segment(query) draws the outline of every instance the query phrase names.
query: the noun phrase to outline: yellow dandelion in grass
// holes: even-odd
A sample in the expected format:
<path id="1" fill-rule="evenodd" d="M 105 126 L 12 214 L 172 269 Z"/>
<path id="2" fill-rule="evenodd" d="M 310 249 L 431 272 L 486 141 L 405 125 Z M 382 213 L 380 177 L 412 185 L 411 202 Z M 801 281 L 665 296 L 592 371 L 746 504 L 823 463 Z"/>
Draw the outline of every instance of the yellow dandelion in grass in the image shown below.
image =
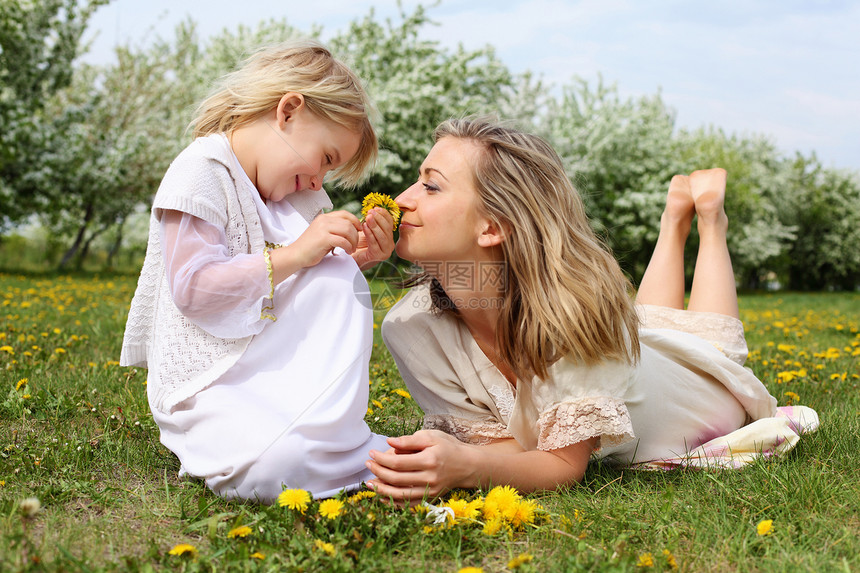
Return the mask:
<path id="1" fill-rule="evenodd" d="M 6 352 L 10 354 L 10 355 L 14 355 L 14 351 L 13 347 L 8 345 L 3 345 L 5 346 L 0 346 L 0 352 Z"/>
<path id="2" fill-rule="evenodd" d="M 403 389 L 399 388 L 396 389 L 392 391 L 395 393 L 407 399 L 411 399 L 411 396 L 409 392 Z"/>
<path id="3" fill-rule="evenodd" d="M 526 563 L 530 563 L 533 559 L 533 555 L 527 553 L 523 553 L 514 558 L 509 561 L 507 565 L 509 569 L 517 569 L 522 565 Z"/>
<path id="4" fill-rule="evenodd" d="M 645 568 L 649 568 L 654 566 L 654 562 L 652 554 L 649 552 L 643 554 L 639 556 L 637 563 L 637 567 Z"/>
<path id="5" fill-rule="evenodd" d="M 17 382 L 16 387 L 16 391 L 21 389 L 24 386 L 28 384 L 28 378 L 22 378 Z"/>
<path id="6" fill-rule="evenodd" d="M 183 556 L 187 555 L 191 557 L 196 557 L 198 552 L 196 548 L 189 544 L 185 543 L 181 543 L 174 546 L 169 552 L 170 555 L 179 556 Z"/>
<path id="7" fill-rule="evenodd" d="M 483 569 L 478 567 L 465 567 L 458 570 L 458 573 L 483 573 Z"/>
<path id="8" fill-rule="evenodd" d="M 510 520 L 512 525 L 515 527 L 521 527 L 521 526 L 534 523 L 537 510 L 541 508 L 534 500 L 520 500 L 515 506 L 513 514 Z"/>
<path id="9" fill-rule="evenodd" d="M 797 393 L 790 391 L 788 391 L 783 394 L 788 398 L 789 405 L 793 402 L 799 401 L 800 397 Z"/>
<path id="10" fill-rule="evenodd" d="M 504 526 L 504 521 L 500 518 L 494 518 L 492 519 L 488 519 L 484 524 L 482 531 L 485 534 L 489 536 L 495 536 L 498 532 L 502 530 Z"/>
<path id="11" fill-rule="evenodd" d="M 398 226 L 401 214 L 399 207 L 391 197 L 385 194 L 375 193 L 371 193 L 363 198 L 361 214 L 363 220 L 374 207 L 381 207 L 387 210 L 391 215 L 393 219 L 395 228 Z"/>
<path id="12" fill-rule="evenodd" d="M 364 499 L 369 499 L 375 497 L 377 494 L 373 491 L 361 491 L 349 497 L 347 500 L 350 503 L 355 503 L 360 501 Z"/>
<path id="13" fill-rule="evenodd" d="M 676 560 L 674 556 L 668 549 L 663 549 L 662 553 L 667 563 L 671 569 L 677 569 L 678 565 Z"/>
<path id="14" fill-rule="evenodd" d="M 497 486 L 490 490 L 485 497 L 483 508 L 483 514 L 485 518 L 490 519 L 501 518 L 510 521 L 516 513 L 517 505 L 521 498 L 521 496 L 517 490 L 509 486 Z"/>
<path id="15" fill-rule="evenodd" d="M 252 529 L 248 526 L 244 525 L 233 529 L 228 532 L 228 538 L 235 538 L 237 537 L 242 538 L 246 537 L 252 533 Z"/>
<path id="16" fill-rule="evenodd" d="M 320 515 L 329 519 L 334 519 L 342 513 L 344 506 L 344 502 L 336 499 L 327 499 L 320 503 L 319 510 Z"/>
<path id="17" fill-rule="evenodd" d="M 255 552 L 250 555 L 250 558 L 260 560 L 264 560 L 266 555 L 260 552 Z"/>
<path id="18" fill-rule="evenodd" d="M 454 513 L 454 517 L 455 521 L 476 520 L 480 515 L 480 511 L 483 503 L 480 499 L 469 501 L 462 499 L 454 499 L 452 498 L 442 506 L 452 509 Z"/>
<path id="19" fill-rule="evenodd" d="M 299 511 L 300 513 L 304 514 L 311 501 L 310 493 L 301 489 L 285 489 L 278 497 L 278 502 L 279 506 Z"/>
<path id="20" fill-rule="evenodd" d="M 323 540 L 316 539 L 314 542 L 314 547 L 319 550 L 322 551 L 330 556 L 334 556 L 336 552 L 334 545 L 332 543 L 321 541 Z"/>
<path id="21" fill-rule="evenodd" d="M 764 536 L 771 535 L 773 532 L 773 520 L 762 520 L 757 524 L 756 529 L 758 536 Z"/>

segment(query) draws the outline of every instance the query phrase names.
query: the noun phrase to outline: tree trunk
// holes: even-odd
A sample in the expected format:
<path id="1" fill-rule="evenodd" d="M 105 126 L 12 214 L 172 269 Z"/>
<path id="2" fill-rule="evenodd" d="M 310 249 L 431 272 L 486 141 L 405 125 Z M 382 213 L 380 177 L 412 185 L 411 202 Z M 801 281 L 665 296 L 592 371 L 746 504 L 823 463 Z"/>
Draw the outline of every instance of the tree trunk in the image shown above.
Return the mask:
<path id="1" fill-rule="evenodd" d="M 92 218 L 94 209 L 93 204 L 88 204 L 85 213 L 84 219 L 76 236 L 75 240 L 68 250 L 64 254 L 58 266 L 58 270 L 64 271 L 67 265 L 79 250 L 84 241 L 84 236 L 87 228 Z"/>

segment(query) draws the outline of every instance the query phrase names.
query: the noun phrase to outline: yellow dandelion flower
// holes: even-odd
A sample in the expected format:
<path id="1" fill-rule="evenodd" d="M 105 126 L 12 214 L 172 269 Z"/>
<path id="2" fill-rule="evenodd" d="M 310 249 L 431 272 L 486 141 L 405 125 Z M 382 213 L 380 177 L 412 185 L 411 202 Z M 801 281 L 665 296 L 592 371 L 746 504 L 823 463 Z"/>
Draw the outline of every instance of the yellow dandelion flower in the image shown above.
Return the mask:
<path id="1" fill-rule="evenodd" d="M 451 499 L 442 506 L 452 509 L 454 513 L 454 521 L 474 520 L 478 518 L 480 510 L 481 504 L 482 503 L 473 501 L 472 502 L 462 499 Z"/>
<path id="2" fill-rule="evenodd" d="M 285 489 L 278 497 L 278 502 L 279 506 L 299 511 L 300 513 L 304 514 L 311 501 L 310 493 L 301 489 Z"/>
<path id="3" fill-rule="evenodd" d="M 17 382 L 16 387 L 16 391 L 19 390 L 28 383 L 28 378 L 23 378 Z"/>
<path id="4" fill-rule="evenodd" d="M 771 535 L 773 531 L 773 520 L 762 520 L 757 524 L 756 529 L 758 536 L 764 536 Z"/>
<path id="5" fill-rule="evenodd" d="M 637 563 L 637 567 L 648 568 L 653 567 L 654 563 L 653 557 L 651 553 L 645 553 L 639 556 Z"/>
<path id="6" fill-rule="evenodd" d="M 514 558 L 509 561 L 507 565 L 509 569 L 515 569 L 519 568 L 523 564 L 531 562 L 533 559 L 533 555 L 527 553 L 523 553 Z"/>
<path id="7" fill-rule="evenodd" d="M 63 348 L 59 347 L 55 349 L 55 353 L 58 354 L 62 354 L 66 353 L 66 350 Z"/>
<path id="8" fill-rule="evenodd" d="M 521 496 L 517 490 L 509 486 L 497 486 L 490 490 L 485 498 L 483 509 L 484 517 L 489 519 L 500 518 L 510 521 L 516 512 L 517 505 L 521 498 Z"/>
<path id="9" fill-rule="evenodd" d="M 674 556 L 668 549 L 663 549 L 662 553 L 667 563 L 671 569 L 677 569 L 678 565 L 676 560 Z"/>
<path id="10" fill-rule="evenodd" d="M 478 567 L 465 567 L 458 570 L 458 573 L 483 573 L 483 569 Z"/>
<path id="11" fill-rule="evenodd" d="M 320 515 L 329 519 L 334 519 L 342 513 L 344 506 L 344 502 L 336 499 L 327 499 L 320 503 L 319 510 Z"/>
<path id="12" fill-rule="evenodd" d="M 788 391 L 783 394 L 789 399 L 789 404 L 793 401 L 799 401 L 800 397 L 797 393 L 790 391 Z"/>
<path id="13" fill-rule="evenodd" d="M 314 547 L 319 550 L 322 551 L 330 556 L 334 556 L 336 552 L 334 545 L 332 543 L 321 541 L 323 540 L 316 539 L 314 542 Z"/>
<path id="14" fill-rule="evenodd" d="M 405 398 L 410 399 L 411 399 L 411 396 L 409 392 L 403 389 L 399 388 L 398 388 L 393 391 L 393 392 Z"/>
<path id="15" fill-rule="evenodd" d="M 266 555 L 260 552 L 255 552 L 250 555 L 250 558 L 260 560 L 264 560 Z"/>
<path id="16" fill-rule="evenodd" d="M 422 529 L 423 533 L 426 534 L 431 534 L 435 532 L 436 530 L 437 529 L 432 526 L 428 525 L 425 525 Z"/>
<path id="17" fill-rule="evenodd" d="M 363 220 L 374 207 L 381 207 L 387 210 L 391 215 L 394 221 L 395 229 L 398 226 L 401 214 L 399 207 L 391 197 L 385 194 L 375 193 L 369 193 L 363 200 L 361 214 Z"/>
<path id="18" fill-rule="evenodd" d="M 523 525 L 534 523 L 536 510 L 538 506 L 537 502 L 530 500 L 520 500 L 514 507 L 513 514 L 511 518 L 511 522 L 514 527 L 519 527 Z"/>
<path id="19" fill-rule="evenodd" d="M 14 351 L 13 347 L 8 345 L 3 345 L 5 346 L 0 346 L 0 352 L 6 352 L 12 355 L 14 355 Z"/>
<path id="20" fill-rule="evenodd" d="M 368 499 L 372 498 L 376 496 L 376 492 L 372 491 L 361 491 L 349 497 L 347 500 L 350 503 L 355 503 L 364 499 Z"/>
<path id="21" fill-rule="evenodd" d="M 252 533 L 252 529 L 248 526 L 244 525 L 233 529 L 228 532 L 228 538 L 235 538 L 237 537 L 242 538 L 246 537 Z"/>
<path id="22" fill-rule="evenodd" d="M 189 544 L 185 543 L 181 543 L 174 546 L 169 552 L 170 555 L 181 556 L 188 555 L 192 557 L 196 557 L 198 552 L 196 548 Z"/>
<path id="23" fill-rule="evenodd" d="M 500 518 L 494 518 L 486 521 L 482 529 L 483 533 L 489 536 L 494 536 L 502 529 L 503 525 L 503 520 Z"/>

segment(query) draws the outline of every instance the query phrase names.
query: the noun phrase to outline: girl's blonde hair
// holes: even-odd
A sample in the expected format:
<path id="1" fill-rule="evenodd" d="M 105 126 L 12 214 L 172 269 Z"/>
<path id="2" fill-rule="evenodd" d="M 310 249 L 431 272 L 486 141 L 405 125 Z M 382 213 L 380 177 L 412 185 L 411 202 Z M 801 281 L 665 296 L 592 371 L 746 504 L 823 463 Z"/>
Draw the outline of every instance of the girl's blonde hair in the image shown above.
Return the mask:
<path id="1" fill-rule="evenodd" d="M 549 144 L 539 137 L 506 127 L 489 118 L 450 119 L 437 127 L 434 140 L 453 137 L 473 142 L 479 149 L 477 163 L 473 166 L 474 182 L 484 214 L 506 234 L 501 246 L 505 262 L 506 282 L 496 334 L 500 357 L 522 378 L 527 379 L 533 374 L 544 379 L 551 364 L 565 356 L 582 363 L 594 364 L 611 358 L 634 362 L 639 358 L 638 319 L 630 296 L 632 286 L 605 244 L 596 236 L 588 222 L 582 200 L 565 173 L 561 160 Z M 432 286 L 438 306 L 452 308 L 438 282 Z"/>
<path id="2" fill-rule="evenodd" d="M 239 68 L 222 78 L 218 86 L 199 106 L 192 123 L 194 138 L 217 133 L 227 133 L 255 121 L 273 110 L 285 93 L 294 92 L 302 94 L 308 110 L 318 117 L 335 123 L 361 134 L 358 152 L 345 164 L 332 173 L 333 179 L 349 186 L 354 186 L 361 182 L 377 158 L 377 137 L 369 117 L 374 111 L 370 100 L 355 73 L 342 62 L 334 58 L 329 50 L 313 39 L 286 42 L 262 48 L 245 60 Z"/>

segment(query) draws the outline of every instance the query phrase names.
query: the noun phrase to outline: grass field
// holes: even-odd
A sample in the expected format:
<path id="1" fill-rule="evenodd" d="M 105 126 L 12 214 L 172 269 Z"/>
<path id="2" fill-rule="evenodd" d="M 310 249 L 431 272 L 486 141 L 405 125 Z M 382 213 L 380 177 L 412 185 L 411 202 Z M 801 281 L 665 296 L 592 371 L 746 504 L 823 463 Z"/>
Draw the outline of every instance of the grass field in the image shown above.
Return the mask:
<path id="1" fill-rule="evenodd" d="M 814 407 L 821 415 L 821 430 L 805 437 L 791 454 L 737 471 L 634 472 L 593 465 L 580 486 L 518 500 L 509 492 L 495 492 L 520 513 L 511 521 L 491 521 L 481 512 L 444 527 L 434 526 L 425 513 L 389 507 L 375 498 L 343 498 L 343 505 L 312 503 L 303 512 L 286 507 L 224 502 L 195 481 L 177 479 L 178 462 L 160 443 L 145 398 L 146 370 L 121 368 L 117 363 L 124 321 L 136 278 L 128 276 L 0 276 L 0 571 L 48 570 L 52 571 L 169 570 L 198 571 L 392 571 L 409 570 L 454 571 L 473 566 L 488 571 L 629 571 L 652 570 L 712 571 L 860 571 L 860 395 L 857 388 L 860 357 L 860 294 L 775 294 L 742 296 L 741 305 L 751 351 L 748 363 L 782 405 L 792 402 Z M 376 432 L 391 434 L 409 433 L 419 426 L 421 413 L 410 398 L 384 346 L 377 341 L 371 364 L 371 402 L 366 420 Z M 462 516 L 489 502 L 486 492 L 458 492 L 452 505 Z M 760 536 L 757 526 L 765 527 L 772 520 L 770 533 Z"/>

